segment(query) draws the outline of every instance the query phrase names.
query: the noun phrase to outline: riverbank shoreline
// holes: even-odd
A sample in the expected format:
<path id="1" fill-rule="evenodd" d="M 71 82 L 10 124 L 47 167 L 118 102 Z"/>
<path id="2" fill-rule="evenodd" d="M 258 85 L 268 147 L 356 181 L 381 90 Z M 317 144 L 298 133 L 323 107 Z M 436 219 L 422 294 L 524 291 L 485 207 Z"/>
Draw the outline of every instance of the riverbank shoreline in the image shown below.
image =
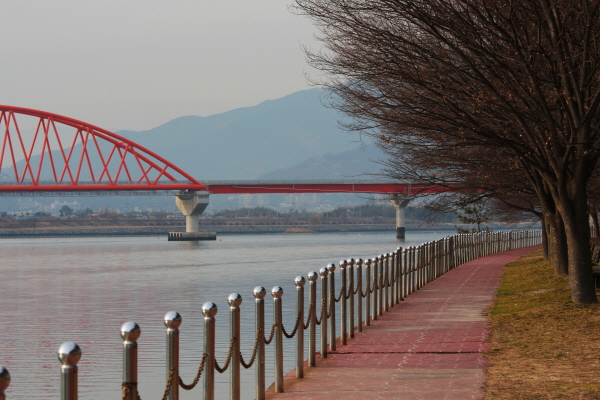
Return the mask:
<path id="1" fill-rule="evenodd" d="M 267 225 L 258 225 L 236 226 L 229 225 L 213 226 L 200 226 L 200 232 L 216 232 L 218 236 L 236 234 L 305 234 L 359 232 L 395 232 L 395 225 L 302 225 L 302 232 L 295 233 L 299 226 L 294 225 L 279 225 L 275 226 Z M 169 232 L 186 232 L 184 227 L 170 227 L 118 227 L 84 228 L 42 229 L 30 229 L 0 230 L 0 238 L 37 237 L 61 237 L 84 236 L 167 236 Z M 438 230 L 452 229 L 450 227 L 437 227 Z M 408 231 L 416 228 L 407 227 Z M 436 230 L 432 228 L 424 230 Z"/>

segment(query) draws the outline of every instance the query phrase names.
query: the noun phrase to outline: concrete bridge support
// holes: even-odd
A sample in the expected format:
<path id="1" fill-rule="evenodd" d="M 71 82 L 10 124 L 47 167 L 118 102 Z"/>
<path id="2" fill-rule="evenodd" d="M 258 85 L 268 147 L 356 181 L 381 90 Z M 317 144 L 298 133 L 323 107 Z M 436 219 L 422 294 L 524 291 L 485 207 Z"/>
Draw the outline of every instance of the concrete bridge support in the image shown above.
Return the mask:
<path id="1" fill-rule="evenodd" d="M 200 194 L 194 193 L 192 194 L 181 194 L 176 196 L 176 204 L 179 209 L 186 218 L 186 232 L 199 232 L 199 224 L 198 217 L 205 210 L 209 203 L 209 194 Z"/>
<path id="2" fill-rule="evenodd" d="M 181 241 L 182 240 L 216 240 L 216 233 L 212 232 L 199 232 L 199 222 L 198 218 L 209 204 L 209 195 L 207 191 L 203 193 L 198 193 L 182 194 L 176 195 L 176 204 L 179 209 L 186 218 L 186 233 L 171 232 L 169 235 L 169 240 Z"/>
<path id="3" fill-rule="evenodd" d="M 405 239 L 405 209 L 411 200 L 410 198 L 406 198 L 399 195 L 393 195 L 391 199 L 392 204 L 396 207 L 396 237 L 399 239 Z"/>

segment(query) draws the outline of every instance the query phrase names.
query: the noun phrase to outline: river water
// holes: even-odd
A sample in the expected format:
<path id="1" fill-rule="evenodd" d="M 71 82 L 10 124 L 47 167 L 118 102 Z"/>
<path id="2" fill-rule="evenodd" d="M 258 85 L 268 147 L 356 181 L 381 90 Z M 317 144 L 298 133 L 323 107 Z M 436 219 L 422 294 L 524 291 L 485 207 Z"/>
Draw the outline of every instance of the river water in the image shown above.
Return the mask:
<path id="1" fill-rule="evenodd" d="M 12 378 L 7 394 L 8 399 L 60 399 L 60 364 L 55 353 L 62 342 L 71 341 L 78 343 L 83 353 L 79 366 L 79 399 L 121 399 L 120 384 L 122 376 L 122 341 L 119 333 L 121 324 L 130 320 L 137 322 L 142 330 L 139 345 L 139 392 L 143 400 L 161 398 L 165 383 L 165 329 L 162 320 L 166 312 L 174 310 L 182 314 L 181 337 L 181 377 L 189 384 L 197 370 L 202 351 L 202 303 L 212 301 L 218 305 L 217 326 L 217 359 L 222 365 L 229 342 L 227 295 L 235 291 L 243 295 L 241 352 L 249 360 L 254 342 L 254 305 L 252 291 L 255 286 L 264 286 L 268 292 L 275 284 L 284 287 L 284 325 L 291 331 L 295 321 L 295 277 L 349 257 L 367 258 L 393 250 L 398 246 L 415 245 L 450 235 L 455 232 L 409 231 L 405 242 L 399 243 L 392 233 L 360 233 L 244 235 L 224 236 L 213 242 L 167 242 L 165 237 L 117 237 L 0 239 L 1 266 L 0 295 L 2 311 L 0 363 L 9 368 Z M 254 368 L 244 372 L 242 385 L 243 399 L 254 399 Z M 216 399 L 228 398 L 228 372 L 216 376 Z M 284 339 L 286 373 L 294 367 L 294 340 Z M 190 392 L 180 391 L 181 400 L 201 398 L 202 390 L 200 385 Z M 267 385 L 273 382 L 271 346 L 267 346 Z M 269 293 L 266 299 L 266 327 L 272 324 L 272 299 Z"/>

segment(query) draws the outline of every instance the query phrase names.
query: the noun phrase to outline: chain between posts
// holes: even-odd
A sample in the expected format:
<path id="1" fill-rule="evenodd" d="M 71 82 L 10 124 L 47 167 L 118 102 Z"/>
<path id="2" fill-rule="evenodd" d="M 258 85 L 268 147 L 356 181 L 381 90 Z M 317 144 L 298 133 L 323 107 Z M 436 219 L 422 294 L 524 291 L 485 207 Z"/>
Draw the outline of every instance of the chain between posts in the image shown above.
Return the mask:
<path id="1" fill-rule="evenodd" d="M 228 354 L 224 365 L 222 368 L 218 365 L 216 358 L 214 359 L 215 369 L 220 373 L 224 373 L 227 369 L 229 366 L 231 359 L 236 338 L 231 338 L 230 343 Z"/>
<path id="2" fill-rule="evenodd" d="M 242 366 L 246 369 L 250 369 L 253 364 L 255 360 L 257 352 L 261 337 L 262 337 L 262 330 L 258 329 L 255 340 L 255 342 L 251 358 L 249 363 L 245 363 L 242 353 L 240 351 L 240 362 Z"/>
<path id="3" fill-rule="evenodd" d="M 304 326 L 305 331 L 310 326 L 310 322 L 313 310 L 313 305 L 311 304 L 310 303 L 309 308 L 307 315 L 307 322 Z"/>
<path id="4" fill-rule="evenodd" d="M 179 386 L 185 390 L 191 390 L 196 386 L 200 379 L 204 368 L 207 357 L 207 353 L 203 353 L 202 359 L 200 363 L 198 371 L 193 381 L 190 385 L 185 384 L 181 378 L 181 376 L 179 376 Z"/>
<path id="5" fill-rule="evenodd" d="M 288 334 L 285 329 L 285 328 L 282 323 L 282 331 L 285 337 L 288 338 L 293 338 L 295 335 L 298 329 L 300 322 L 301 313 L 299 311 L 298 313 L 294 328 L 293 329 L 291 334 Z"/>
<path id="6" fill-rule="evenodd" d="M 360 294 L 364 298 L 365 298 L 370 294 L 373 292 L 371 285 L 369 281 L 366 281 L 366 283 L 365 292 Z"/>
<path id="7" fill-rule="evenodd" d="M 323 297 L 321 303 L 321 307 L 320 320 L 319 318 L 315 318 L 316 322 L 317 327 L 318 326 L 322 323 L 324 314 L 325 314 L 325 307 L 326 299 L 324 298 Z"/>
<path id="8" fill-rule="evenodd" d="M 174 380 L 174 371 L 172 367 L 169 372 L 169 376 L 163 396 L 161 400 L 167 400 Z M 131 384 L 124 382 L 122 386 L 122 400 L 127 400 L 131 391 Z M 136 390 L 136 399 L 141 400 L 140 394 Z"/>
<path id="9" fill-rule="evenodd" d="M 335 302 L 339 302 L 341 300 L 343 292 L 343 288 L 341 286 L 339 295 L 337 299 L 334 298 Z"/>
<path id="10" fill-rule="evenodd" d="M 277 326 L 276 324 L 273 324 L 272 327 L 268 341 L 265 337 L 264 343 L 267 345 L 268 345 L 272 342 L 275 332 L 275 330 Z"/>
<path id="11" fill-rule="evenodd" d="M 331 319 L 331 315 L 334 308 L 335 303 L 334 300 L 335 300 L 333 295 L 331 292 L 330 296 L 330 300 L 329 309 L 327 315 L 328 320 L 330 317 Z"/>

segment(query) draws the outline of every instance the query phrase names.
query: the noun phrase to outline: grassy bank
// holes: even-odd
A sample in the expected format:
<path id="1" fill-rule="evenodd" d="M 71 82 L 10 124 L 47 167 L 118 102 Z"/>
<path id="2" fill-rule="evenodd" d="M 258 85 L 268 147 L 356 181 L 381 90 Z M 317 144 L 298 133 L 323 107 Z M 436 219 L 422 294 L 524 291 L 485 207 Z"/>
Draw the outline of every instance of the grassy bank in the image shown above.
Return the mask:
<path id="1" fill-rule="evenodd" d="M 540 250 L 506 266 L 501 286 L 498 292 L 496 303 L 491 312 L 492 333 L 488 357 L 489 365 L 485 399 L 600 399 L 600 305 L 578 305 L 571 302 L 567 277 L 554 277 L 550 265 L 542 258 Z"/>

